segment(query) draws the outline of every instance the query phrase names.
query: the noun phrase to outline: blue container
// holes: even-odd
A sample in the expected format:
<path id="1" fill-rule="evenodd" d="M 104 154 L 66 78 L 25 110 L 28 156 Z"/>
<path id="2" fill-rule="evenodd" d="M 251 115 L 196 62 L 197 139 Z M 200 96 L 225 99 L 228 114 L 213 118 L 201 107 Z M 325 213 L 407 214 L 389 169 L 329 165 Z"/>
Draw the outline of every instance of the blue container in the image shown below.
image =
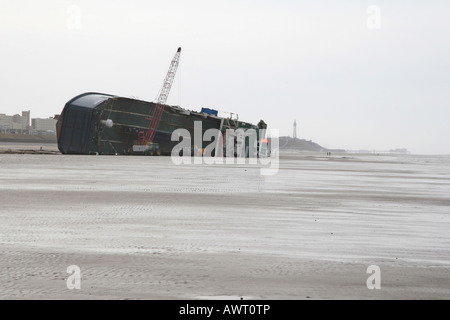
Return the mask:
<path id="1" fill-rule="evenodd" d="M 210 114 L 216 116 L 218 115 L 218 111 L 216 110 L 211 109 L 207 108 L 202 108 L 201 111 L 203 113 Z"/>

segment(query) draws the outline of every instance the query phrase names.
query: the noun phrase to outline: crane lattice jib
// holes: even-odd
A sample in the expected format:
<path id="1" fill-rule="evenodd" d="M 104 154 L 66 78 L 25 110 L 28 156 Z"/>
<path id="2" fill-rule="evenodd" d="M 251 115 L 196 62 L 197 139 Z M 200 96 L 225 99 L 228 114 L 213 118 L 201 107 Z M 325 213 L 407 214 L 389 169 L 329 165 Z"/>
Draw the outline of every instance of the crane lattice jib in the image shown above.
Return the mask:
<path id="1" fill-rule="evenodd" d="M 169 70 L 167 74 L 157 100 L 157 104 L 154 111 L 150 124 L 145 136 L 144 141 L 146 143 L 151 143 L 155 137 L 156 131 L 159 125 L 164 108 L 166 102 L 177 70 L 181 51 L 181 46 L 177 51 L 170 65 Z"/>
<path id="2" fill-rule="evenodd" d="M 157 103 L 160 104 L 165 104 L 167 100 L 176 72 L 178 67 L 181 50 L 179 47 L 172 61 L 167 74 L 162 88 L 157 99 Z"/>

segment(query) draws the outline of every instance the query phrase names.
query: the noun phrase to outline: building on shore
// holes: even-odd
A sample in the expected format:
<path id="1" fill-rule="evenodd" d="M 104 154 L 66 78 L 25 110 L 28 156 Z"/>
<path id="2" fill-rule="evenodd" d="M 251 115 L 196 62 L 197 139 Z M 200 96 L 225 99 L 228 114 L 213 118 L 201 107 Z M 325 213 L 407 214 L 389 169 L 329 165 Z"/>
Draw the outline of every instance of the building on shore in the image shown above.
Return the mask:
<path id="1" fill-rule="evenodd" d="M 31 119 L 30 115 L 30 111 L 22 111 L 22 115 L 18 114 L 12 115 L 0 114 L 0 133 L 9 134 L 56 134 L 56 126 L 58 115 L 57 116 L 44 119 L 38 118 Z"/>
<path id="2" fill-rule="evenodd" d="M 51 117 L 46 119 L 36 118 L 32 119 L 32 130 L 33 134 L 56 134 L 56 127 L 57 119 Z"/>
<path id="3" fill-rule="evenodd" d="M 13 115 L 0 114 L 0 133 L 8 133 L 25 134 L 29 134 L 31 129 L 30 122 L 30 111 L 22 111 L 22 115 L 17 114 Z"/>

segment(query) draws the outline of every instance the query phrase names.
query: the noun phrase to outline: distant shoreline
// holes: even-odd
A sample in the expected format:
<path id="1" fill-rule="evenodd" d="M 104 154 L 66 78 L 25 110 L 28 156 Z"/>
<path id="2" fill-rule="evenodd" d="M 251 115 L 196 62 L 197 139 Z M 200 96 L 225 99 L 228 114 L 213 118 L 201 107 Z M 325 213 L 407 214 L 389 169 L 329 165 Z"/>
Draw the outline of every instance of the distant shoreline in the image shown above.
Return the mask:
<path id="1" fill-rule="evenodd" d="M 17 134 L 0 134 L 0 142 L 11 142 L 32 143 L 57 143 L 56 136 L 57 135 L 37 135 Z"/>

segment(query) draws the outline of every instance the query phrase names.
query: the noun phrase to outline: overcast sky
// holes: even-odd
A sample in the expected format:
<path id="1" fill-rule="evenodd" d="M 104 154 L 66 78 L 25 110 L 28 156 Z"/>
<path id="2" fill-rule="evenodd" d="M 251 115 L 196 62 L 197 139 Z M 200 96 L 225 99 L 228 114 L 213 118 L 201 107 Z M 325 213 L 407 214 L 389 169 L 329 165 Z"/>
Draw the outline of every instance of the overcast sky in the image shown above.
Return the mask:
<path id="1" fill-rule="evenodd" d="M 191 1 L 52 1 L 0 0 L 0 113 L 12 114 L 31 109 L 31 117 L 47 117 L 60 113 L 65 103 L 73 97 L 84 92 L 94 91 L 151 101 L 155 100 L 176 49 L 182 47 L 180 66 L 167 103 L 194 110 L 206 107 L 239 114 L 239 119 L 256 123 L 262 118 L 273 128 L 280 129 L 280 135 L 292 135 L 292 123 L 297 120 L 299 137 L 314 141 L 327 148 L 382 150 L 404 147 L 415 153 L 450 154 L 450 1 L 383 1 L 346 0 L 276 1 L 261 0 Z"/>

